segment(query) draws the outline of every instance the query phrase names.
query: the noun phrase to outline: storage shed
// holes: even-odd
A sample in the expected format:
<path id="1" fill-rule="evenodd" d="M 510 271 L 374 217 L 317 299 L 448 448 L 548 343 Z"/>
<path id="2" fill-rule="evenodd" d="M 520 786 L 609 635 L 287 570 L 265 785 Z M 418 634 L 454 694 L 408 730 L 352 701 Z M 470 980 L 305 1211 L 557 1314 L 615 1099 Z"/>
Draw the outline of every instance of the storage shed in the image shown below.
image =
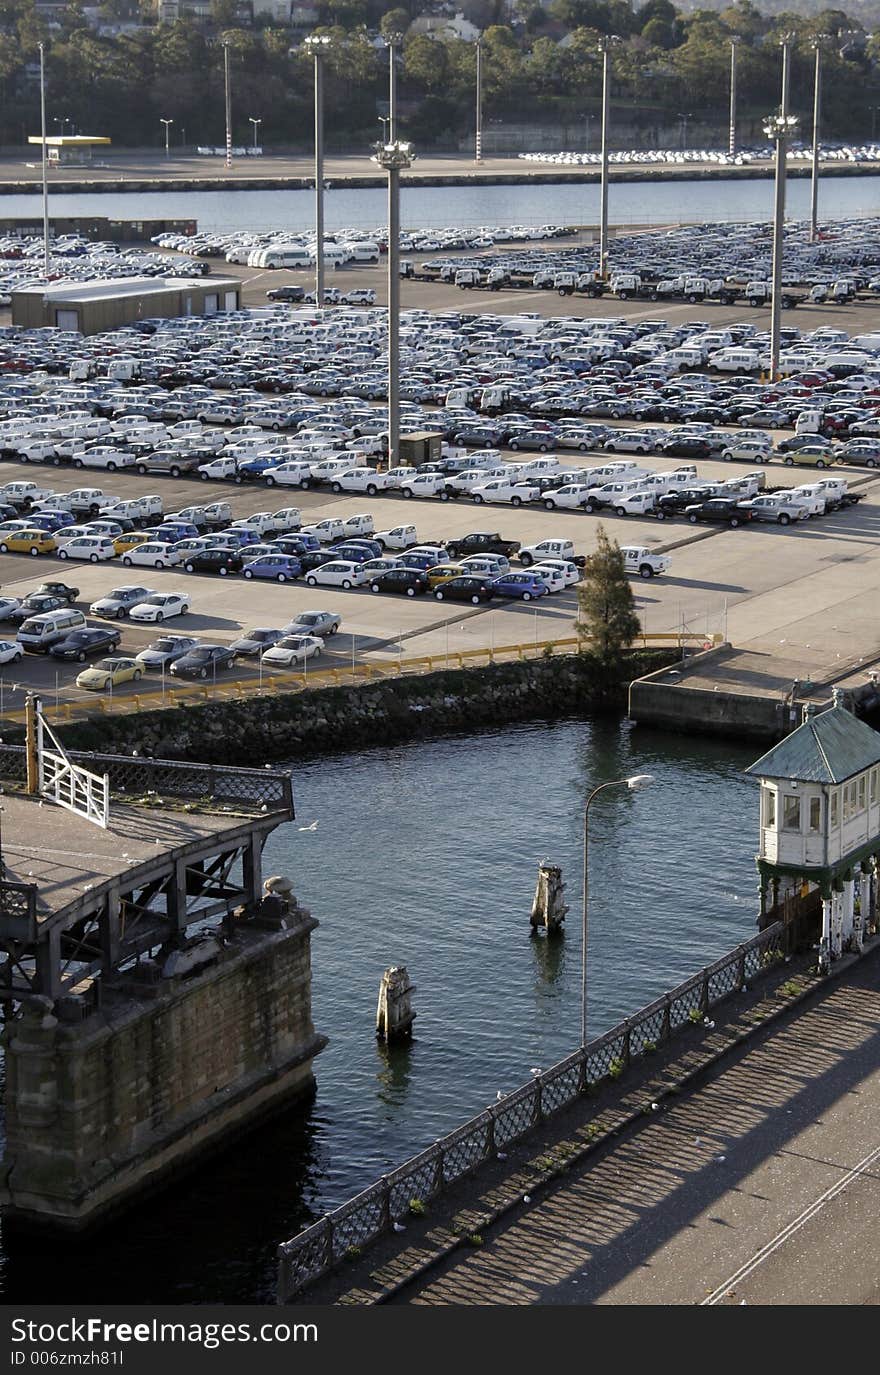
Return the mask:
<path id="1" fill-rule="evenodd" d="M 12 323 L 27 328 L 55 327 L 88 335 L 107 331 L 145 319 L 160 317 L 202 316 L 239 309 L 241 284 L 238 279 L 211 276 L 202 278 L 136 278 L 101 280 L 83 283 L 71 282 L 23 287 L 11 293 Z"/>

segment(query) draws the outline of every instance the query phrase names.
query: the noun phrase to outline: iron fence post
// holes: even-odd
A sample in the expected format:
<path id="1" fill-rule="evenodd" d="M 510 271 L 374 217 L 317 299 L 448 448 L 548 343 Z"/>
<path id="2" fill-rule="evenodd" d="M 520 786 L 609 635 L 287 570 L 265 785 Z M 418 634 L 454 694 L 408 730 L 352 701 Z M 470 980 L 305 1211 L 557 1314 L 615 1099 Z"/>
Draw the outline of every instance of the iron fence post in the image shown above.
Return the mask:
<path id="1" fill-rule="evenodd" d="M 444 1172 L 445 1152 L 439 1140 L 436 1144 L 436 1153 L 434 1177 L 432 1185 L 432 1196 L 442 1192 L 444 1185 Z"/>
<path id="2" fill-rule="evenodd" d="M 381 1198 L 381 1207 L 382 1227 L 385 1232 L 391 1231 L 392 1223 L 390 1204 L 391 1196 L 391 1189 L 389 1180 L 387 1175 L 381 1175 L 380 1182 L 382 1191 Z"/>
<path id="3" fill-rule="evenodd" d="M 536 1076 L 534 1082 L 534 1119 L 536 1123 L 542 1123 L 544 1120 L 543 1097 L 543 1087 L 542 1076 Z"/>
<path id="4" fill-rule="evenodd" d="M 491 1106 L 488 1110 L 488 1121 L 487 1126 L 485 1158 L 493 1157 L 496 1151 L 495 1136 L 495 1114 Z"/>
<path id="5" fill-rule="evenodd" d="M 703 970 L 700 989 L 700 1002 L 699 1004 L 700 1010 L 704 1016 L 707 1014 L 709 1006 L 709 977 L 707 971 Z"/>
<path id="6" fill-rule="evenodd" d="M 664 1001 L 662 1011 L 662 1015 L 660 1037 L 661 1041 L 668 1041 L 671 1036 L 671 1000 L 667 997 Z"/>
<path id="7" fill-rule="evenodd" d="M 629 1067 L 631 1060 L 632 1023 L 628 1018 L 624 1024 L 623 1030 L 622 1053 L 621 1057 L 625 1066 Z"/>
<path id="8" fill-rule="evenodd" d="M 746 981 L 746 953 L 745 946 L 741 945 L 737 951 L 737 959 L 736 963 L 737 975 L 737 985 L 739 992 L 745 987 Z"/>

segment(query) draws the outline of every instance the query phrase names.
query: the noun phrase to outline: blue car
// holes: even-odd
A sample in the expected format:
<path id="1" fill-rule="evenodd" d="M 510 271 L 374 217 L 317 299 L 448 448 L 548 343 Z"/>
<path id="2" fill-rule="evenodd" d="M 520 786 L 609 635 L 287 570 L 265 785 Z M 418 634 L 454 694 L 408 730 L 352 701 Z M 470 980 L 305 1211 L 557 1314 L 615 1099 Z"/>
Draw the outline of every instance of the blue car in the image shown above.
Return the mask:
<path id="1" fill-rule="evenodd" d="M 342 544 L 331 547 L 334 558 L 360 563 L 364 563 L 375 556 L 370 549 L 354 544 Z"/>
<path id="2" fill-rule="evenodd" d="M 343 549 L 363 549 L 369 551 L 369 557 L 381 557 L 384 548 L 379 541 L 367 538 L 353 538 L 341 541 L 335 545 L 331 546 L 335 551 Z M 340 558 L 348 556 L 340 553 Z"/>
<path id="3" fill-rule="evenodd" d="M 437 560 L 435 556 L 427 554 L 413 554 L 405 553 L 400 556 L 400 563 L 405 567 L 425 571 L 436 566 Z"/>
<path id="4" fill-rule="evenodd" d="M 548 588 L 545 582 L 538 576 L 532 573 L 516 571 L 511 571 L 491 580 L 490 585 L 498 596 L 517 598 L 525 601 L 534 599 L 548 594 Z"/>
<path id="5" fill-rule="evenodd" d="M 163 523 L 157 528 L 149 530 L 150 538 L 158 541 L 174 543 L 184 539 L 200 537 L 200 530 L 193 523 L 180 521 Z"/>
<path id="6" fill-rule="evenodd" d="M 272 542 L 281 552 L 298 556 L 305 553 L 321 552 L 322 544 L 316 535 L 308 534 L 298 534 L 290 536 L 283 536 Z"/>
<path id="7" fill-rule="evenodd" d="M 62 512 L 38 512 L 28 515 L 29 524 L 34 528 L 38 528 L 50 533 L 76 523 L 76 518 L 69 512 Z"/>
<path id="8" fill-rule="evenodd" d="M 237 484 L 249 478 L 260 478 L 270 469 L 278 466 L 285 460 L 276 454 L 272 454 L 247 460 L 239 464 L 234 480 Z"/>
<path id="9" fill-rule="evenodd" d="M 247 561 L 243 570 L 243 576 L 248 579 L 255 578 L 262 578 L 271 579 L 281 583 L 294 580 L 302 574 L 302 563 L 294 556 L 277 553 L 273 555 L 263 555 Z"/>

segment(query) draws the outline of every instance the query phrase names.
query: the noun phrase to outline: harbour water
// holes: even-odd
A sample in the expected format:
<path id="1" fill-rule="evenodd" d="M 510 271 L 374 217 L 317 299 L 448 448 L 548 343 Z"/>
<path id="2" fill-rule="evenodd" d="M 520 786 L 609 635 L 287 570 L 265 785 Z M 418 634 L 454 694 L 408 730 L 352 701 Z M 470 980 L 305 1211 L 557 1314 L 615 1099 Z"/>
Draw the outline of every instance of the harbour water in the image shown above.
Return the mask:
<path id="1" fill-rule="evenodd" d="M 331 1041 L 316 1063 L 318 1096 L 240 1142 L 90 1240 L 68 1245 L 6 1237 L 0 1265 L 3 1301 L 195 1302 L 272 1300 L 275 1244 L 391 1168 L 576 1046 L 580 1023 L 580 875 L 583 803 L 592 784 L 638 772 L 651 773 L 656 781 L 641 793 L 610 790 L 591 811 L 590 1032 L 599 1032 L 755 932 L 756 791 L 740 771 L 755 755 L 748 747 L 655 734 L 606 719 L 532 725 L 309 762 L 294 769 L 298 820 L 269 839 L 264 872 L 290 874 L 297 894 L 322 922 L 313 939 L 313 1006 L 316 1025 Z M 417 987 L 415 1041 L 390 1054 L 375 1043 L 374 1022 L 380 972 L 391 963 L 406 963 Z M 562 940 L 531 937 L 528 917 L 538 863 L 544 856 L 562 865 L 571 910 Z"/>
<path id="2" fill-rule="evenodd" d="M 51 214 L 59 216 L 105 216 L 127 220 L 197 218 L 200 230 L 275 229 L 308 230 L 314 222 L 314 195 L 309 190 L 236 192 L 157 192 L 50 194 Z M 523 184 L 438 187 L 404 186 L 401 195 L 401 221 L 404 228 L 504 224 L 598 224 L 599 215 L 599 184 L 553 184 L 540 179 Z M 773 181 L 748 179 L 683 182 L 612 183 L 609 195 L 609 222 L 614 225 L 717 221 L 769 220 L 772 216 Z M 328 230 L 346 226 L 370 228 L 386 222 L 387 198 L 383 188 L 331 189 L 325 194 L 325 222 Z M 826 180 L 820 187 L 820 215 L 836 219 L 877 212 L 877 177 L 841 177 Z M 805 218 L 809 212 L 810 180 L 792 177 L 787 183 L 787 213 L 790 218 Z M 3 217 L 40 217 L 40 194 L 2 196 L 0 211 Z"/>

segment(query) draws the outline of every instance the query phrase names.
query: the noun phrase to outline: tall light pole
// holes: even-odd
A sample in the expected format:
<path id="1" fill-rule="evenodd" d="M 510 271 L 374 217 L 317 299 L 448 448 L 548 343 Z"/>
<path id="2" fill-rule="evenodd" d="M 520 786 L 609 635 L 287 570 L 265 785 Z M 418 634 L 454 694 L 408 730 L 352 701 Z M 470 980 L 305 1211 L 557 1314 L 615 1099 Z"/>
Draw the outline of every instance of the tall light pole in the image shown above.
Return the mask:
<path id="1" fill-rule="evenodd" d="M 226 146 L 225 164 L 228 169 L 232 167 L 232 131 L 231 108 L 230 70 L 229 57 L 229 41 L 223 40 L 224 62 L 225 102 Z"/>
<path id="2" fill-rule="evenodd" d="M 690 112 L 679 112 L 680 126 L 680 146 L 683 151 L 686 147 L 687 139 L 687 128 L 688 122 L 692 115 Z"/>
<path id="3" fill-rule="evenodd" d="M 482 33 L 476 38 L 476 74 L 475 137 L 475 162 L 479 164 L 482 160 L 482 64 L 483 44 Z"/>
<path id="4" fill-rule="evenodd" d="M 737 36 L 732 36 L 730 42 L 731 46 L 730 63 L 730 88 L 728 152 L 730 157 L 734 157 L 736 152 L 736 119 L 737 97 L 737 51 L 740 40 Z"/>
<path id="5" fill-rule="evenodd" d="M 41 41 L 38 46 L 40 58 L 40 86 L 42 161 L 41 165 L 42 175 L 43 242 L 44 276 L 48 282 L 50 265 L 49 252 L 49 224 L 48 201 L 46 109 L 45 88 L 45 62 L 44 45 Z"/>
<path id="6" fill-rule="evenodd" d="M 613 44 L 621 40 L 614 35 L 606 35 L 600 39 L 599 50 L 602 55 L 602 99 L 601 122 L 601 162 L 599 276 L 604 280 L 607 276 L 608 238 L 608 141 L 610 82 L 610 49 Z"/>
<path id="7" fill-rule="evenodd" d="M 391 32 L 386 35 L 384 40 L 388 49 L 389 59 L 389 143 L 397 142 L 397 61 L 396 56 L 397 50 L 403 40 L 403 35 L 399 32 Z"/>
<path id="8" fill-rule="evenodd" d="M 255 153 L 258 146 L 258 131 L 259 127 L 262 122 L 262 118 L 249 117 L 249 122 L 251 122 L 253 126 L 253 147 Z"/>
<path id="9" fill-rule="evenodd" d="M 170 156 L 170 127 L 174 122 L 172 118 L 160 118 L 160 123 L 164 126 L 165 138 L 165 153 L 166 161 Z"/>
<path id="10" fill-rule="evenodd" d="M 769 118 L 764 127 L 764 132 L 776 144 L 772 280 L 771 285 L 771 335 L 770 364 L 771 380 L 778 380 L 781 327 L 781 298 L 787 162 L 787 150 L 788 140 L 797 124 L 797 119 L 789 114 L 790 54 L 792 35 L 786 35 L 781 39 L 782 55 L 782 85 L 780 111 Z"/>
<path id="11" fill-rule="evenodd" d="M 597 796 L 605 790 L 615 787 L 626 787 L 632 791 L 638 791 L 654 782 L 652 775 L 638 774 L 626 778 L 610 781 L 598 786 L 590 793 L 585 806 L 583 820 L 583 877 L 582 900 L 582 958 L 581 981 L 581 1049 L 587 1045 L 587 1018 L 588 918 L 589 881 L 589 815 L 591 806 Z"/>
<path id="12" fill-rule="evenodd" d="M 324 309 L 324 189 L 323 86 L 323 58 L 331 42 L 329 35 L 313 34 L 305 39 L 304 44 L 314 57 L 314 151 L 315 173 L 315 301 L 317 309 Z"/>
<path id="13" fill-rule="evenodd" d="M 825 34 L 817 34 L 812 43 L 815 53 L 812 164 L 810 211 L 810 240 L 815 241 L 818 234 L 818 199 L 821 99 L 821 64 L 823 48 L 829 36 Z"/>
<path id="14" fill-rule="evenodd" d="M 400 369 L 399 346 L 400 300 L 399 241 L 400 237 L 399 182 L 400 172 L 410 166 L 414 157 L 411 144 L 393 141 L 377 145 L 372 159 L 388 173 L 388 413 L 389 421 L 388 468 L 396 467 L 399 456 L 400 416 Z"/>

